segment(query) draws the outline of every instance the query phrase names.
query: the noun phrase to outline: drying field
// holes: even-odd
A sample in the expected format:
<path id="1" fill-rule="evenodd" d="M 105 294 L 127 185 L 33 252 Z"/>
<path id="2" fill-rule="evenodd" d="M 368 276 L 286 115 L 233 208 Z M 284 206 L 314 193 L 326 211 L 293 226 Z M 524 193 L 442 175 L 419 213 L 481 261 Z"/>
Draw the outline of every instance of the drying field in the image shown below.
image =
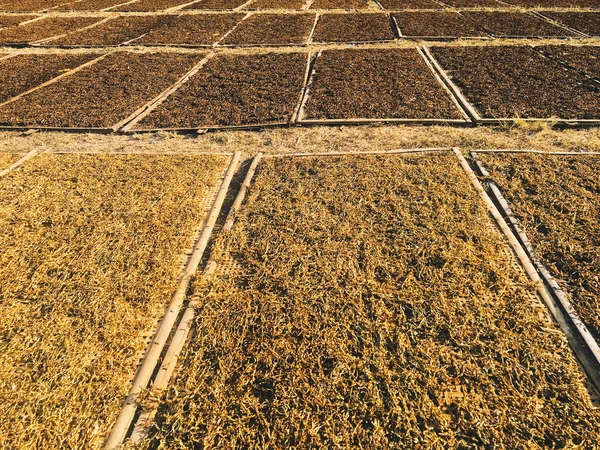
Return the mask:
<path id="1" fill-rule="evenodd" d="M 23 126 L 90 128 L 109 128 L 125 118 L 174 83 L 188 71 L 201 59 L 200 55 L 169 53 L 158 53 L 146 54 L 120 52 L 114 53 L 66 78 L 46 86 L 0 108 L 0 125 Z"/>
<path id="2" fill-rule="evenodd" d="M 0 287 L 3 311 L 0 321 L 0 401 L 3 405 L 0 426 L 0 447 L 5 448 L 99 448 L 119 410 L 140 353 L 145 349 L 144 337 L 152 332 L 174 289 L 182 258 L 192 242 L 194 230 L 201 225 L 205 214 L 203 203 L 215 185 L 226 161 L 225 157 L 125 155 L 48 155 L 37 156 L 0 180 Z"/>
<path id="3" fill-rule="evenodd" d="M 543 57 L 540 53 L 529 47 L 475 46 L 477 47 L 433 47 L 432 53 L 452 80 L 462 91 L 468 100 L 483 117 L 495 119 L 517 117 L 526 118 L 600 119 L 600 84 L 577 71 L 567 69 L 560 63 Z"/>
<path id="4" fill-rule="evenodd" d="M 52 39 L 44 44 L 48 46 L 102 46 L 119 45 L 137 38 L 160 26 L 160 24 L 167 20 L 171 16 L 127 16 L 111 19 L 89 29 L 68 34 L 57 39 Z"/>
<path id="5" fill-rule="evenodd" d="M 577 12 L 544 12 L 544 15 L 574 29 L 592 36 L 600 36 L 600 12 L 579 13 Z"/>
<path id="6" fill-rule="evenodd" d="M 305 110 L 305 119 L 414 119 L 461 119 L 461 114 L 449 95 L 435 77 L 420 54 L 414 49 L 376 49 L 371 50 L 333 50 L 324 52 L 316 61 Z"/>
<path id="7" fill-rule="evenodd" d="M 65 34 L 74 30 L 86 27 L 100 21 L 100 18 L 86 17 L 56 17 L 52 18 L 48 18 L 16 26 L 8 27 L 4 29 L 0 30 L 0 44 L 17 44 L 42 40 L 48 38 Z"/>
<path id="8" fill-rule="evenodd" d="M 195 286 L 199 301 L 195 323 L 175 381 L 164 397 L 148 445 L 153 448 L 321 448 L 333 445 L 346 448 L 452 448 L 593 447 L 600 437 L 599 414 L 591 406 L 577 366 L 563 338 L 533 308 L 529 297 L 534 290 L 507 255 L 505 242 L 490 224 L 487 212 L 453 154 L 430 156 L 272 158 L 261 163 L 249 196 L 231 232 L 218 237 L 211 257 L 219 264 L 229 266 L 232 258 L 239 269 L 219 273 Z"/>
<path id="9" fill-rule="evenodd" d="M 540 46 L 535 48 L 544 54 L 556 59 L 567 66 L 580 71 L 592 77 L 600 79 L 600 46 L 573 46 L 566 48 L 561 46 L 553 45 L 551 46 Z"/>
<path id="10" fill-rule="evenodd" d="M 571 294 L 571 300 L 576 311 L 600 343 L 600 229 L 598 221 L 600 217 L 600 158 L 592 156 L 552 156 L 525 154 L 499 154 L 480 154 L 483 162 L 507 199 L 542 261 L 553 275 L 557 277 L 567 292 Z"/>
<path id="11" fill-rule="evenodd" d="M 477 29 L 476 25 L 468 18 L 464 15 L 458 12 L 398 12 L 393 14 L 399 30 L 402 36 L 409 37 L 455 38 L 464 37 L 485 37 L 488 35 L 484 31 Z"/>
<path id="12" fill-rule="evenodd" d="M 179 128 L 188 129 L 226 125 L 235 125 L 288 123 L 291 119 L 302 91 L 303 76 L 307 62 L 306 54 L 299 53 L 270 53 L 266 54 L 231 57 L 227 56 L 215 57 L 206 64 L 202 74 L 193 77 L 161 105 L 137 125 L 135 129 Z"/>
<path id="13" fill-rule="evenodd" d="M 48 54 L 46 55 L 20 55 L 0 61 L 0 104 L 11 98 L 23 93 L 75 68 L 80 65 L 92 60 L 98 55 L 87 54 L 67 55 Z"/>
<path id="14" fill-rule="evenodd" d="M 303 44 L 307 42 L 315 21 L 316 14 L 291 14 L 287 15 L 277 14 L 256 14 L 249 17 L 238 25 L 236 28 L 221 41 L 222 44 L 234 46 L 259 45 L 274 45 Z"/>
<path id="15" fill-rule="evenodd" d="M 18 161 L 23 155 L 18 153 L 0 152 L 0 171 L 5 169 L 12 165 L 14 163 Z"/>
<path id="16" fill-rule="evenodd" d="M 320 16 L 313 37 L 313 42 L 334 42 L 338 43 L 351 42 L 366 42 L 389 41 L 395 37 L 390 25 L 389 15 L 385 14 L 325 14 Z"/>

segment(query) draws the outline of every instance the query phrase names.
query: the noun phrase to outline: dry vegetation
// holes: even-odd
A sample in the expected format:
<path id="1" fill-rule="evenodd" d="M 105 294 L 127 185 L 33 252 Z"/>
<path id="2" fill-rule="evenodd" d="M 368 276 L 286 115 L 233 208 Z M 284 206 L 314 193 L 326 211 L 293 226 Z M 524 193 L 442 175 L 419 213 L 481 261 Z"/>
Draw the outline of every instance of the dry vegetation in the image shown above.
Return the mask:
<path id="1" fill-rule="evenodd" d="M 231 152 L 239 150 L 254 155 L 258 150 L 268 153 L 319 152 L 380 150 L 448 146 L 458 146 L 466 150 L 487 148 L 491 149 L 506 148 L 514 149 L 533 148 L 550 152 L 557 151 L 600 151 L 600 128 L 554 130 L 546 123 L 523 123 L 509 127 L 488 127 L 466 128 L 447 126 L 385 126 L 285 128 L 264 130 L 260 132 L 246 131 L 231 131 L 210 133 L 192 137 L 163 132 L 128 136 L 61 133 L 38 133 L 27 136 L 14 132 L 0 132 L 0 151 L 26 152 L 34 148 L 42 150 L 72 152 L 147 152 L 151 153 L 172 152 Z"/>
<path id="2" fill-rule="evenodd" d="M 136 363 L 136 354 L 144 349 L 143 335 L 151 333 L 173 291 L 184 251 L 190 246 L 194 230 L 203 220 L 202 202 L 225 164 L 225 157 L 205 157 L 41 155 L 0 180 L 0 302 L 3 308 L 0 323 L 0 401 L 3 411 L 0 423 L 0 447 L 25 449 L 54 448 L 98 448 L 120 408 Z"/>
<path id="3" fill-rule="evenodd" d="M 525 295 L 533 290 L 503 251 L 507 246 L 499 234 L 489 227 L 487 213 L 452 154 L 437 156 L 269 159 L 262 163 L 247 202 L 231 234 L 219 237 L 212 254 L 219 263 L 233 256 L 243 268 L 226 279 L 222 275 L 195 287 L 200 299 L 194 328 L 177 377 L 160 408 L 151 445 L 167 448 L 480 448 L 592 447 L 600 438 L 599 414 L 591 408 L 578 368 L 562 336 L 543 328 L 553 326 L 539 318 Z"/>
<path id="4" fill-rule="evenodd" d="M 23 154 L 18 153 L 0 152 L 0 171 L 7 168 L 14 163 L 20 159 L 23 155 Z"/>
<path id="5" fill-rule="evenodd" d="M 510 202 L 526 233 L 551 273 L 561 280 L 571 296 L 575 309 L 600 343 L 600 158 L 588 156 L 576 157 L 498 154 L 482 156 L 483 161 L 504 194 Z"/>

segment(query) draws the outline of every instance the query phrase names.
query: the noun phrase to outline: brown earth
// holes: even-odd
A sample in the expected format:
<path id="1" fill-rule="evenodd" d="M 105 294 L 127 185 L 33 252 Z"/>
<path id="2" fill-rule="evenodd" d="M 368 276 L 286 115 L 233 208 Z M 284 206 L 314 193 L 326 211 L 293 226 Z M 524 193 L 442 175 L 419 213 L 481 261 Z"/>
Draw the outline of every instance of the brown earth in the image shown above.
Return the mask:
<path id="1" fill-rule="evenodd" d="M 315 21 L 315 14 L 308 13 L 306 14 L 291 14 L 287 15 L 279 14 L 256 14 L 241 22 L 237 28 L 222 41 L 223 44 L 268 45 L 295 44 L 302 44 L 306 43 Z"/>
<path id="2" fill-rule="evenodd" d="M 0 44 L 6 44 L 32 42 L 75 31 L 100 21 L 103 18 L 81 17 L 54 17 L 47 18 L 28 24 L 7 28 L 0 30 Z"/>
<path id="3" fill-rule="evenodd" d="M 403 36 L 432 37 L 485 37 L 486 33 L 476 28 L 475 24 L 465 16 L 457 12 L 436 12 L 398 12 L 392 14 L 396 19 Z"/>
<path id="4" fill-rule="evenodd" d="M 123 16 L 112 19 L 104 23 L 89 29 L 73 33 L 58 39 L 48 42 L 48 45 L 117 45 L 129 41 L 147 33 L 161 23 L 170 20 L 172 16 L 164 15 L 156 15 L 152 16 Z"/>
<path id="5" fill-rule="evenodd" d="M 172 17 L 155 28 L 145 36 L 135 41 L 137 43 L 154 44 L 176 44 L 199 45 L 209 45 L 216 42 L 239 22 L 244 16 L 244 14 L 212 14 L 208 15 L 185 15 Z"/>
<path id="6" fill-rule="evenodd" d="M 285 123 L 289 121 L 299 101 L 306 68 L 307 56 L 301 53 L 269 53 L 258 55 L 218 56 L 209 61 L 207 65 L 140 123 L 136 128 L 196 128 L 214 126 L 248 125 L 268 123 Z"/>
<path id="7" fill-rule="evenodd" d="M 196 283 L 197 306 L 194 324 L 174 382 L 164 394 L 148 447 L 177 450 L 194 448 L 299 449 L 490 449 L 594 447 L 600 438 L 600 413 L 592 407 L 578 366 L 563 336 L 551 322 L 540 318 L 527 295 L 536 291 L 507 255 L 507 242 L 490 224 L 489 214 L 453 156 L 394 156 L 267 159 L 261 162 L 249 195 L 232 231 L 218 237 L 211 256 L 220 264 L 233 258 L 241 267 L 229 275 L 218 272 L 212 279 Z"/>
<path id="8" fill-rule="evenodd" d="M 432 50 L 435 57 L 453 80 L 484 118 L 552 118 L 575 119 L 600 119 L 600 86 L 577 72 L 566 70 L 560 63 L 547 59 L 529 47 L 503 46 L 485 47 L 434 47 Z"/>
<path id="9" fill-rule="evenodd" d="M 84 63 L 89 61 L 98 56 L 91 54 L 63 55 L 52 54 L 42 55 L 20 55 L 4 60 L 0 61 L 0 103 L 29 90 Z"/>
<path id="10" fill-rule="evenodd" d="M 529 13 L 513 12 L 500 12 L 479 11 L 475 12 L 463 12 L 464 15 L 474 21 L 478 27 L 497 37 L 559 37 L 576 36 L 576 34 L 566 29 L 557 26 Z"/>
<path id="11" fill-rule="evenodd" d="M 368 8 L 369 4 L 368 0 L 314 0 L 309 9 L 363 9 Z"/>
<path id="12" fill-rule="evenodd" d="M 174 83 L 200 59 L 202 55 L 192 54 L 162 53 L 133 53 L 119 52 L 110 55 L 103 60 L 53 84 L 0 108 L 0 124 L 22 126 L 66 127 L 110 127 L 126 117 Z"/>
<path id="13" fill-rule="evenodd" d="M 484 163 L 506 197 L 541 259 L 553 276 L 557 277 L 570 296 L 575 309 L 600 344 L 600 157 L 576 157 L 533 155 L 481 155 Z"/>
<path id="14" fill-rule="evenodd" d="M 307 101 L 305 119 L 311 119 L 458 119 L 462 117 L 447 93 L 438 82 L 423 59 L 415 49 L 392 49 L 366 50 L 332 50 L 323 52 L 315 64 L 313 80 Z"/>
<path id="15" fill-rule="evenodd" d="M 554 45 L 550 46 L 540 46 L 535 48 L 543 53 L 556 58 L 562 62 L 573 68 L 581 71 L 592 77 L 600 78 L 600 46 L 563 46 Z"/>
<path id="16" fill-rule="evenodd" d="M 391 27 L 388 14 L 384 13 L 379 14 L 373 13 L 352 13 L 350 14 L 324 14 L 319 17 L 313 37 L 313 42 L 370 42 L 391 40 L 395 37 Z"/>
<path id="17" fill-rule="evenodd" d="M 587 12 L 583 13 L 573 12 L 558 12 L 544 11 L 543 14 L 567 26 L 592 36 L 600 36 L 600 12 Z"/>

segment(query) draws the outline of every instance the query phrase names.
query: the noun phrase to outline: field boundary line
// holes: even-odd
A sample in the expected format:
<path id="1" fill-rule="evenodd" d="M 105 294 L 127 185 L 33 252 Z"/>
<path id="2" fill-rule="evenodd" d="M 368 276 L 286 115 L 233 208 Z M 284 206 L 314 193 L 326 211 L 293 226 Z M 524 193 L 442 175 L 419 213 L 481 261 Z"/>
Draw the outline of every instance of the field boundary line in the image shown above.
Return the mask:
<path id="1" fill-rule="evenodd" d="M 184 348 L 193 324 L 196 309 L 199 300 L 193 299 L 188 303 L 167 350 L 166 354 L 154 379 L 151 389 L 158 394 L 166 390 L 177 366 L 181 353 Z M 262 153 L 258 153 L 253 159 L 240 188 L 228 213 L 225 224 L 220 233 L 227 233 L 232 227 L 235 220 L 235 213 L 240 209 L 258 165 L 262 157 Z M 148 425 L 155 415 L 158 409 L 158 404 L 155 408 L 142 412 L 136 421 L 129 440 L 135 443 L 139 442 L 147 436 L 149 430 Z M 213 272 L 217 264 L 211 257 L 202 276 L 207 277 Z"/>
<path id="2" fill-rule="evenodd" d="M 84 27 L 80 28 L 58 35 L 53 36 L 36 41 L 33 41 L 27 44 L 32 47 L 40 47 L 51 46 L 51 44 L 46 46 L 46 42 L 50 42 L 75 33 L 91 29 L 108 21 L 112 19 L 109 17 L 103 18 L 97 17 L 102 20 L 100 20 Z"/>
<path id="3" fill-rule="evenodd" d="M 320 49 L 309 63 L 308 72 L 308 77 L 302 94 L 301 99 L 299 106 L 297 110 L 295 123 L 301 123 L 304 117 L 306 105 L 310 95 L 310 89 L 312 84 L 314 80 L 314 76 L 316 72 L 315 68 L 318 60 L 321 56 L 324 50 Z"/>
<path id="4" fill-rule="evenodd" d="M 122 11 L 115 11 L 114 8 L 118 8 L 124 6 L 134 3 L 138 2 L 138 0 L 129 0 L 131 1 L 126 1 L 117 5 L 112 6 L 104 9 L 101 11 L 114 12 L 124 12 Z"/>
<path id="5" fill-rule="evenodd" d="M 174 84 L 155 97 L 126 118 L 112 127 L 116 131 L 120 129 L 124 132 L 128 132 L 155 109 L 159 106 L 171 95 L 175 92 L 200 70 L 216 53 L 208 53 L 204 58 L 195 65 Z"/>
<path id="6" fill-rule="evenodd" d="M 521 118 L 517 117 L 495 118 L 486 118 L 482 117 L 475 107 L 474 108 L 459 88 L 450 78 L 439 64 L 430 51 L 427 45 L 423 45 L 422 49 L 429 59 L 431 63 L 443 80 L 472 118 L 476 125 L 500 125 L 518 122 L 542 122 L 549 123 L 560 126 L 573 126 L 577 127 L 586 126 L 588 127 L 600 125 L 600 117 L 596 119 L 575 119 L 553 118 Z M 537 53 L 543 56 L 539 50 Z"/>
<path id="7" fill-rule="evenodd" d="M 152 389 L 158 393 L 163 391 L 168 388 L 168 385 L 174 373 L 182 351 L 185 345 L 194 320 L 196 306 L 198 305 L 197 300 L 191 300 L 185 310 L 174 334 L 165 356 L 156 375 L 153 380 Z M 258 153 L 253 159 L 239 190 L 229 211 L 221 233 L 226 233 L 230 231 L 235 221 L 235 215 L 241 207 L 251 183 L 257 167 L 262 157 L 263 153 Z M 147 411 L 143 411 L 138 418 L 135 424 L 131 435 L 130 440 L 135 443 L 140 441 L 146 437 L 149 431 L 147 425 L 155 415 L 159 406 Z M 206 276 L 216 266 L 216 262 L 211 257 L 209 262 L 205 271 L 202 276 Z"/>
<path id="8" fill-rule="evenodd" d="M 196 273 L 221 210 L 228 190 L 241 156 L 241 152 L 235 152 L 232 156 L 226 173 L 214 201 L 210 212 L 205 219 L 201 234 L 177 283 L 177 287 L 155 333 L 153 338 L 135 375 L 121 411 L 104 443 L 104 448 L 109 450 L 116 449 L 125 439 L 129 430 L 138 408 L 137 400 L 140 394 L 148 385 L 155 370 L 163 350 L 172 331 L 186 296 L 192 279 Z"/>
<path id="9" fill-rule="evenodd" d="M 468 113 L 463 107 L 457 98 L 453 94 L 453 93 L 444 82 L 440 77 L 433 65 L 424 52 L 422 48 L 417 47 L 417 51 L 439 84 L 446 92 L 457 108 L 462 115 L 465 121 L 469 122 L 471 121 Z"/>
<path id="10" fill-rule="evenodd" d="M 216 47 L 220 45 L 220 43 L 236 30 L 242 23 L 243 22 L 254 14 L 254 12 L 247 12 L 245 16 L 239 20 L 236 24 L 215 42 L 211 46 Z"/>
<path id="11" fill-rule="evenodd" d="M 558 21 L 552 19 L 543 15 L 543 14 L 538 11 L 529 11 L 530 15 L 537 17 L 545 22 L 557 27 L 568 31 L 577 35 L 576 37 L 571 37 L 574 38 L 578 37 L 581 38 L 586 38 L 591 37 L 585 33 L 581 32 L 580 31 L 567 26 Z"/>
<path id="12" fill-rule="evenodd" d="M 306 41 L 306 45 L 310 45 L 313 44 L 313 37 L 318 23 L 321 15 L 322 15 L 319 11 L 315 12 L 315 19 L 312 27 Z"/>
<path id="13" fill-rule="evenodd" d="M 526 149 L 480 149 L 478 150 L 472 150 L 471 153 L 475 152 L 478 153 L 528 153 L 545 155 L 552 156 L 552 155 L 557 156 L 600 156 L 600 152 L 551 152 L 538 150 Z"/>
<path id="14" fill-rule="evenodd" d="M 248 1 L 237 7 L 232 9 L 233 12 L 244 10 L 244 9 L 255 1 L 256 0 L 248 0 Z"/>
<path id="15" fill-rule="evenodd" d="M 186 3 L 185 3 L 168 8 L 162 11 L 164 13 L 169 13 L 176 12 L 188 6 L 190 6 L 196 3 L 200 0 L 193 0 Z"/>
<path id="16" fill-rule="evenodd" d="M 447 152 L 453 151 L 451 147 L 441 147 L 439 148 L 429 148 L 407 149 L 385 150 L 361 151 L 331 152 L 319 152 L 311 153 L 307 152 L 303 153 L 285 153 L 267 154 L 263 155 L 263 159 L 274 158 L 297 157 L 309 157 L 342 156 L 380 155 L 406 154 L 417 153 L 424 153 Z"/>
<path id="17" fill-rule="evenodd" d="M 72 151 L 56 150 L 54 151 L 49 151 L 50 154 L 67 155 L 106 155 L 117 156 L 121 155 L 125 156 L 132 155 L 146 155 L 150 156 L 154 155 L 159 156 L 169 155 L 170 156 L 225 156 L 232 157 L 232 152 L 204 152 L 160 151 L 126 151 L 122 152 L 112 151 Z"/>
<path id="18" fill-rule="evenodd" d="M 456 149 L 455 152 L 467 174 L 483 199 L 516 253 L 530 278 L 538 287 L 538 292 L 570 344 L 574 354 L 597 393 L 600 393 L 600 348 L 572 307 L 557 283 L 538 259 L 527 237 L 522 231 L 517 221 L 493 179 L 485 180 L 490 190 L 491 196 L 486 191 L 460 150 Z M 488 173 L 484 166 L 477 158 L 477 152 L 471 152 L 471 157 L 482 174 Z"/>
<path id="19" fill-rule="evenodd" d="M 313 68 L 317 58 L 320 52 L 316 55 L 313 62 L 313 55 L 310 51 L 307 56 L 307 62 L 303 82 L 302 88 L 298 99 L 298 103 L 293 112 L 290 122 L 292 124 L 297 122 L 302 109 L 304 98 L 307 91 L 307 87 L 310 81 Z"/>
<path id="20" fill-rule="evenodd" d="M 44 87 L 48 86 L 57 82 L 61 80 L 66 77 L 70 76 L 100 61 L 115 52 L 111 51 L 91 60 L 64 73 L 43 83 L 28 90 L 1 103 L 0 104 L 0 108 L 36 91 Z M 28 126 L 26 127 L 15 127 L 15 129 L 29 129 L 33 127 Z"/>
<path id="21" fill-rule="evenodd" d="M 6 175 L 19 167 L 24 163 L 29 160 L 45 152 L 37 149 L 33 149 L 27 153 L 18 160 L 12 164 L 7 168 L 0 171 L 0 179 Z"/>
<path id="22" fill-rule="evenodd" d="M 446 86 L 451 92 L 456 101 L 461 105 L 461 109 L 466 112 L 471 119 L 477 122 L 482 119 L 478 112 L 470 103 L 457 86 L 453 83 L 434 57 L 427 46 L 423 45 L 421 49 L 423 53 L 427 58 L 431 64 L 431 65 L 441 78 Z"/>

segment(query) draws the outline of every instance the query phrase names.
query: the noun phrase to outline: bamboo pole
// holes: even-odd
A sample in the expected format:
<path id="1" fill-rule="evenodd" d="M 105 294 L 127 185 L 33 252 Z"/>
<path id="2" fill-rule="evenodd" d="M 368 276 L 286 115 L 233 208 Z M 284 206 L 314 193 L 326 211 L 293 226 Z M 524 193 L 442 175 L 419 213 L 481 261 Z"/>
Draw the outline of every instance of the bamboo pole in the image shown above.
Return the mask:
<path id="1" fill-rule="evenodd" d="M 185 311 L 169 346 L 167 352 L 153 383 L 153 389 L 160 392 L 166 389 L 174 372 L 190 331 L 193 324 L 197 302 L 193 300 L 189 304 Z M 253 159 L 239 191 L 230 210 L 223 228 L 221 232 L 226 233 L 230 231 L 235 220 L 235 215 L 240 209 L 257 168 L 262 157 L 262 153 L 258 153 Z M 147 425 L 152 419 L 156 412 L 156 408 L 142 413 L 136 422 L 131 438 L 131 442 L 138 442 L 146 437 L 148 430 Z M 213 262 L 207 266 L 206 274 L 211 273 L 217 265 Z"/>
<path id="2" fill-rule="evenodd" d="M 594 389 L 600 392 L 600 373 L 598 369 L 598 353 L 591 347 L 587 339 L 581 334 L 582 330 L 570 314 L 572 310 L 566 309 L 564 313 L 559 298 L 557 303 L 553 290 L 549 288 L 545 281 L 540 275 L 530 256 L 517 236 L 512 231 L 497 206 L 482 185 L 467 161 L 458 148 L 453 148 L 455 153 L 461 165 L 497 223 L 508 240 L 530 279 L 536 284 L 538 293 L 546 305 L 570 344 L 574 354 L 583 368 L 588 378 L 592 382 Z M 596 348 L 599 346 L 594 342 Z"/>
<path id="3" fill-rule="evenodd" d="M 36 149 L 30 151 L 17 161 L 7 168 L 4 169 L 0 171 L 0 178 L 6 175 L 12 171 L 17 168 L 25 162 L 41 153 L 43 153 Z"/>
<path id="4" fill-rule="evenodd" d="M 192 253 L 182 275 L 179 280 L 177 288 L 165 313 L 151 343 L 135 376 L 123 407 L 113 426 L 111 431 L 104 444 L 104 448 L 108 450 L 116 449 L 124 440 L 135 416 L 138 405 L 137 400 L 142 390 L 147 387 L 178 316 L 192 279 L 197 270 L 222 207 L 230 184 L 232 180 L 240 159 L 241 153 L 235 152 L 213 204 L 212 210 L 206 220 L 201 236 Z"/>

